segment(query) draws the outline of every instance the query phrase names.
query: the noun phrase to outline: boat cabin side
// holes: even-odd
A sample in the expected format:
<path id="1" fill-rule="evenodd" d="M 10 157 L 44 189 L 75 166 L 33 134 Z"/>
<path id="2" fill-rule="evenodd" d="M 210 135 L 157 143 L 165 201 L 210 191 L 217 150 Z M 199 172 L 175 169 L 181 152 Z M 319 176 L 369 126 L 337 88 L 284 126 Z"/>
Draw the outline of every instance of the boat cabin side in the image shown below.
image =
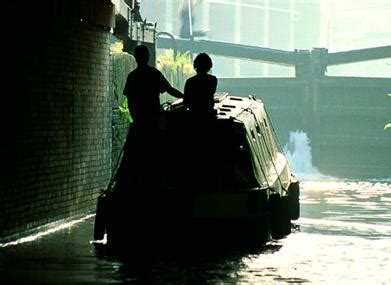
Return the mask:
<path id="1" fill-rule="evenodd" d="M 183 187 L 187 184 L 194 186 L 196 191 L 200 191 L 204 188 L 213 189 L 207 191 L 225 192 L 234 191 L 245 191 L 258 188 L 267 188 L 279 193 L 283 194 L 282 189 L 287 189 L 290 182 L 290 174 L 287 161 L 279 147 L 263 102 L 252 97 L 246 98 L 224 94 L 215 96 L 215 102 L 216 118 L 206 120 L 192 116 L 180 102 L 175 103 L 173 108 L 168 112 L 168 138 L 169 144 L 175 146 L 176 150 L 171 156 L 169 162 L 174 168 L 180 166 L 179 173 L 170 182 L 173 187 Z"/>

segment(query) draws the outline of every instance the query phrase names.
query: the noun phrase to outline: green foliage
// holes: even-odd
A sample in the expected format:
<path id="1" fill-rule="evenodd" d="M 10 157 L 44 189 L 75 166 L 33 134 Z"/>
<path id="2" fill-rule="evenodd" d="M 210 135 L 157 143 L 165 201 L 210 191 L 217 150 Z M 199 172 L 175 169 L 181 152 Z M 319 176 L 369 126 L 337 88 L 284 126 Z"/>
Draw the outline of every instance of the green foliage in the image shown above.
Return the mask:
<path id="1" fill-rule="evenodd" d="M 183 91 L 185 83 L 187 79 L 195 74 L 189 52 L 181 54 L 177 54 L 175 57 L 172 49 L 165 54 L 157 56 L 157 69 L 160 70 L 165 77 L 170 83 L 173 87 L 181 91 Z M 161 102 L 173 101 L 177 99 L 167 94 L 163 94 Z"/>
<path id="2" fill-rule="evenodd" d="M 112 56 L 112 76 L 111 80 L 112 84 L 112 89 L 114 96 L 114 100 L 116 101 L 114 105 L 121 105 L 126 97 L 123 94 L 123 92 L 125 85 L 128 73 L 136 68 L 136 64 L 135 60 L 133 56 L 126 53 L 113 53 Z"/>
<path id="3" fill-rule="evenodd" d="M 122 52 L 122 47 L 119 43 L 112 46 L 112 67 L 111 90 L 113 97 L 113 108 L 117 109 L 126 122 L 132 123 L 132 119 L 128 109 L 128 103 L 126 98 L 123 94 L 127 76 L 129 72 L 136 68 L 136 63 L 133 56 Z M 195 74 L 189 52 L 179 54 L 174 58 L 172 49 L 165 54 L 158 56 L 157 61 L 157 67 L 174 88 L 183 91 L 184 86 L 187 79 Z M 166 93 L 161 98 L 162 103 L 169 101 L 174 101 L 177 99 Z"/>
<path id="4" fill-rule="evenodd" d="M 118 107 L 118 109 L 123 118 L 125 119 L 127 123 L 132 123 L 133 121 L 128 108 L 128 103 L 126 99 L 126 97 L 122 104 Z"/>
<path id="5" fill-rule="evenodd" d="M 130 123 L 132 120 L 128 108 L 127 98 L 123 94 L 124 89 L 128 73 L 136 68 L 136 64 L 135 60 L 133 56 L 126 53 L 120 52 L 112 53 L 111 91 L 113 96 L 113 108 L 118 110 L 122 116 L 124 120 Z"/>
<path id="6" fill-rule="evenodd" d="M 110 49 L 111 53 L 116 54 L 122 53 L 123 51 L 123 43 L 120 41 L 118 41 L 116 42 L 112 44 L 111 43 Z"/>

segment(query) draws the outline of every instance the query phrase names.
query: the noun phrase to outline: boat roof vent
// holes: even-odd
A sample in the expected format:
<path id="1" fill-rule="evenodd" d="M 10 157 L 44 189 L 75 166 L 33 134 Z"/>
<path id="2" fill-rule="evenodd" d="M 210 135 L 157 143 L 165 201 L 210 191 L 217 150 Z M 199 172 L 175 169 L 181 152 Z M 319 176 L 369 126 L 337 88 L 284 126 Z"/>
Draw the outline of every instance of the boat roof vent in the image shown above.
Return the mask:
<path id="1" fill-rule="evenodd" d="M 228 99 L 235 101 L 243 101 L 243 98 L 237 97 L 231 97 Z"/>
<path id="2" fill-rule="evenodd" d="M 234 105 L 222 104 L 222 107 L 229 108 L 236 108 L 236 106 Z"/>

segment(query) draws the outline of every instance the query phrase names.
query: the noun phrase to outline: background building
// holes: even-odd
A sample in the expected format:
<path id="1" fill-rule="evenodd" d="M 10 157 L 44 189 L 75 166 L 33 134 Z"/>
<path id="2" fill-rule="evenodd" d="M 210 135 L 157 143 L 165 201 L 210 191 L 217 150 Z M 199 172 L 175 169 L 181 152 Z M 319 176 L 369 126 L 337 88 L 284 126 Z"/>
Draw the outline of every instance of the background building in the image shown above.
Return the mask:
<path id="1" fill-rule="evenodd" d="M 193 4 L 193 14 L 194 18 L 193 27 L 194 31 L 207 30 L 206 35 L 200 38 L 205 39 L 250 45 L 268 48 L 285 50 L 304 49 L 309 50 L 316 47 L 325 48 L 332 52 L 388 45 L 391 44 L 391 2 L 386 0 L 349 0 L 345 1 L 329 0 L 190 0 Z M 220 77 L 257 77 L 294 76 L 293 68 L 233 59 L 214 57 L 214 65 L 213 73 Z M 149 21 L 157 21 L 159 31 L 169 32 L 177 36 L 181 25 L 180 11 L 189 0 L 156 0 L 156 1 L 141 1 L 143 14 Z M 379 60 L 329 68 L 327 75 L 337 75 L 391 77 L 391 60 Z"/>

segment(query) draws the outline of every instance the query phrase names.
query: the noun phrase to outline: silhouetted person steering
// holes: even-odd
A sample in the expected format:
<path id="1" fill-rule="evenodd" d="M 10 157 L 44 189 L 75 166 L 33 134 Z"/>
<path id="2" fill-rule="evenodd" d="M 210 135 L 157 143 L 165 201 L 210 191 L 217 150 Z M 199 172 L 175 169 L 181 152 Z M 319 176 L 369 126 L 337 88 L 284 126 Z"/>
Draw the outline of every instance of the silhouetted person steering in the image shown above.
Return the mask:
<path id="1" fill-rule="evenodd" d="M 129 110 L 133 119 L 133 123 L 129 131 L 125 145 L 123 158 L 116 178 L 123 186 L 120 187 L 127 189 L 131 185 L 146 186 L 155 189 L 161 186 L 163 182 L 165 167 L 163 160 L 163 153 L 165 149 L 164 130 L 165 132 L 165 116 L 164 111 L 160 104 L 160 94 L 166 92 L 175 97 L 179 98 L 183 98 L 183 94 L 179 91 L 171 86 L 160 71 L 155 68 L 148 65 L 149 53 L 147 46 L 139 45 L 134 49 L 134 54 L 138 67 L 129 73 L 123 93 L 127 97 Z"/>
<path id="2" fill-rule="evenodd" d="M 193 63 L 194 68 L 197 74 L 186 81 L 184 89 L 184 102 L 192 113 L 203 116 L 209 116 L 215 114 L 214 107 L 214 95 L 216 91 L 217 85 L 217 79 L 215 76 L 208 74 L 213 65 L 210 57 L 205 53 L 200 53 L 195 59 Z"/>
<path id="3" fill-rule="evenodd" d="M 150 128 L 158 127 L 163 115 L 163 110 L 160 104 L 160 94 L 166 92 L 175 97 L 182 98 L 183 94 L 179 91 L 171 86 L 160 71 L 155 68 L 148 65 L 149 56 L 149 52 L 147 47 L 143 45 L 139 45 L 134 49 L 134 54 L 137 64 L 137 68 L 130 72 L 127 79 L 123 93 L 127 97 L 128 101 L 129 110 L 131 114 L 135 127 Z"/>

